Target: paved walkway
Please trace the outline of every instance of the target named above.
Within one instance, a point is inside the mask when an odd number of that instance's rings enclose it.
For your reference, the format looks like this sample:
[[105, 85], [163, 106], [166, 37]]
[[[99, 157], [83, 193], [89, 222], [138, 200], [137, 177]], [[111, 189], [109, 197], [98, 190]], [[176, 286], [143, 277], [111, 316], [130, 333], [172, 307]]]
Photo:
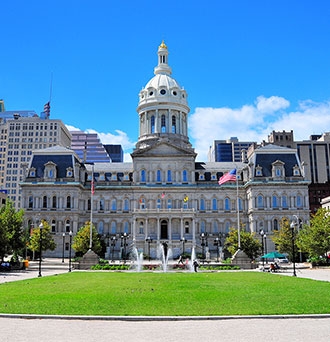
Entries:
[[[143, 341], [166, 342], [185, 340], [192, 342], [202, 341], [259, 342], [271, 341], [282, 342], [315, 342], [330, 342], [330, 315], [315, 316], [251, 317], [225, 317], [218, 319], [200, 319], [196, 317], [179, 320], [175, 317], [165, 319], [135, 318], [131, 320], [125, 320], [125, 318], [116, 318], [104, 320], [100, 319], [91, 319], [63, 318], [59, 319], [45, 318], [32, 319], [28, 317], [19, 318], [4, 316], [0, 317], [0, 342], [30, 342], [38, 340], [79, 342], [84, 341], [108, 341], [115, 340], [120, 341], [127, 340], [137, 342]], [[296, 271], [298, 277], [308, 278], [330, 282], [330, 269], [302, 269], [298, 267]], [[0, 283], [38, 277], [38, 269], [32, 269], [27, 271], [0, 273]], [[67, 268], [60, 267], [56, 269], [42, 269], [42, 276], [48, 276], [68, 272]], [[283, 275], [292, 276], [292, 272], [288, 269]]]

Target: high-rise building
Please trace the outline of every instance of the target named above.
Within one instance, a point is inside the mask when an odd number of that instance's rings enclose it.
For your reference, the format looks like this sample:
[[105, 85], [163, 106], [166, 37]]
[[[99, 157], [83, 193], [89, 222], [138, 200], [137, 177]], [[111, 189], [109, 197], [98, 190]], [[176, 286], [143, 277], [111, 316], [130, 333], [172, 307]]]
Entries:
[[237, 137], [231, 137], [230, 139], [224, 140], [215, 140], [214, 145], [211, 152], [212, 158], [210, 161], [223, 162], [240, 162], [245, 160], [247, 151], [249, 147], [254, 142], [240, 142]]
[[123, 162], [124, 158], [123, 157], [123, 150], [121, 145], [106, 144], [104, 147], [109, 155], [112, 161], [118, 163]]
[[30, 162], [33, 150], [46, 148], [57, 145], [70, 146], [71, 142], [71, 136], [65, 125], [59, 120], [42, 119], [33, 111], [5, 111], [0, 114], [0, 133], [0, 188], [6, 190], [9, 198], [13, 201], [17, 209], [21, 207], [21, 192], [20, 183], [23, 179]]
[[82, 131], [71, 131], [72, 140], [71, 145], [71, 149], [74, 150], [78, 157], [83, 161], [88, 163], [105, 162], [111, 162], [111, 159], [105, 148], [101, 142], [97, 134], [95, 133], [86, 133]]

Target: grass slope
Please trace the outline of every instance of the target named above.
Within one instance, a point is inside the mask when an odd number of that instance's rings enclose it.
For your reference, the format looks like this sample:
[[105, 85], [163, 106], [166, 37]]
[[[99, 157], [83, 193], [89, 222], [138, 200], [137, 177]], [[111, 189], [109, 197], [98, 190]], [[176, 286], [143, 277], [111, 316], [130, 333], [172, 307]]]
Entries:
[[143, 272], [139, 273], [125, 272], [75, 272], [54, 276], [0, 284], [0, 312], [5, 313], [45, 314], [64, 315], [119, 315], [176, 316], [251, 315], [274, 314], [272, 315], [330, 313], [330, 283], [273, 274], [252, 272], [176, 273], [157, 273]]

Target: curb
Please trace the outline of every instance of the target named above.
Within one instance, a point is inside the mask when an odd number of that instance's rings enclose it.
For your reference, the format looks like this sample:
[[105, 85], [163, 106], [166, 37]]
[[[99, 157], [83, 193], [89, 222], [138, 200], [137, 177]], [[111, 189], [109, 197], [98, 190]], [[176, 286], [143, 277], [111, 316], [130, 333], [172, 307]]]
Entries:
[[27, 319], [42, 319], [63, 320], [67, 320], [106, 321], [210, 321], [250, 319], [256, 320], [261, 319], [330, 319], [330, 314], [317, 314], [295, 315], [265, 315], [255, 316], [251, 315], [245, 316], [82, 316], [76, 315], [72, 316], [48, 315], [20, 314], [4, 314], [0, 313], [0, 318]]

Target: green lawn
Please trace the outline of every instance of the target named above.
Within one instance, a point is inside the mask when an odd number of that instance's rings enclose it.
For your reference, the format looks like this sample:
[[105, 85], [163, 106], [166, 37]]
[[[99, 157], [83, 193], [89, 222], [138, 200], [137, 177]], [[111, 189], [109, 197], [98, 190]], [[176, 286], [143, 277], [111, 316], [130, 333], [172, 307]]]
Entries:
[[293, 277], [254, 272], [210, 272], [191, 273], [181, 272], [171, 273], [143, 272], [139, 273], [127, 272], [76, 272], [15, 282], [0, 284], [0, 313], [9, 313], [42, 314], [65, 315], [115, 315], [124, 316], [128, 315], [167, 316], [250, 315], [274, 314], [272, 315], [330, 313], [330, 283]]

